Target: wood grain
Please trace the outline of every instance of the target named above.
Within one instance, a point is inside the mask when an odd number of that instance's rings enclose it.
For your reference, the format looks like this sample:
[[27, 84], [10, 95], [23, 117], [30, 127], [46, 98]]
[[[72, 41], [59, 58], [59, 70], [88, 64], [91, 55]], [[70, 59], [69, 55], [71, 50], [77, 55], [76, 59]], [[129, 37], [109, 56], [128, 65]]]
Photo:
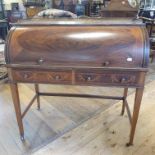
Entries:
[[[26, 131], [25, 136], [25, 143], [21, 142], [18, 131], [17, 124], [13, 107], [9, 85], [0, 85], [0, 107], [1, 105], [0, 112], [0, 133], [1, 137], [5, 137], [6, 138], [1, 138], [0, 143], [0, 147], [1, 153], [10, 155], [15, 154], [19, 155], [23, 154], [27, 154], [34, 149], [45, 145], [54, 140], [68, 131], [76, 127], [83, 122], [87, 120], [97, 113], [103, 110], [108, 108], [116, 102], [116, 101], [97, 99], [91, 99], [93, 100], [85, 99], [75, 99], [71, 98], [47, 97], [40, 97], [41, 103], [41, 109], [39, 112], [37, 109], [37, 103], [35, 102], [32, 106], [30, 110], [24, 118], [23, 123]], [[103, 94], [107, 95], [106, 91], [111, 91], [107, 88], [105, 89], [101, 88], [87, 87], [78, 87], [62, 86], [56, 85], [52, 86], [44, 85], [40, 85], [40, 91], [59, 92], [66, 92], [66, 91], [74, 93], [84, 92], [98, 94]], [[33, 86], [29, 85], [19, 85], [19, 92], [25, 92], [20, 94], [21, 103], [21, 107], [22, 111], [23, 111], [35, 93]], [[112, 91], [117, 95], [121, 95], [122, 91], [120, 88]]]
[[146, 49], [145, 45], [145, 41], [147, 36], [143, 31], [143, 27], [137, 26], [107, 26], [70, 26], [68, 27], [60, 25], [58, 30], [57, 26], [51, 26], [27, 26], [18, 28], [12, 33], [10, 33], [10, 42], [8, 39], [7, 56], [7, 62], [13, 64], [45, 65], [51, 66], [51, 65], [70, 66], [74, 67], [75, 66], [112, 67], [124, 67], [129, 68], [140, 67], [144, 64], [143, 59], [149, 59], [143, 55], [143, 49]]
[[[139, 154], [143, 155], [147, 154], [154, 155], [155, 151], [155, 146], [154, 148], [155, 140], [155, 135], [154, 130], [155, 126], [154, 113], [155, 103], [154, 105], [155, 95], [154, 97], [155, 90], [153, 86], [155, 84], [155, 80], [146, 86], [140, 114], [140, 119], [138, 124], [138, 128], [139, 132], [136, 133], [136, 143], [131, 147], [127, 148], [124, 144], [124, 139], [129, 137], [124, 131], [128, 131], [129, 123], [127, 120], [127, 114], [123, 117], [119, 116], [118, 113], [120, 110], [121, 102], [115, 105], [111, 108], [99, 114], [85, 122], [79, 126], [75, 129], [65, 134], [61, 137], [42, 148], [34, 153], [34, 155], [39, 155], [43, 154], [48, 155], [48, 154], [53, 155], [61, 155], [59, 154], [68, 155], [99, 155], [103, 154], [110, 155], [139, 155]], [[131, 103], [129, 108], [133, 108], [133, 103], [134, 94], [132, 94], [128, 97], [128, 101]]]

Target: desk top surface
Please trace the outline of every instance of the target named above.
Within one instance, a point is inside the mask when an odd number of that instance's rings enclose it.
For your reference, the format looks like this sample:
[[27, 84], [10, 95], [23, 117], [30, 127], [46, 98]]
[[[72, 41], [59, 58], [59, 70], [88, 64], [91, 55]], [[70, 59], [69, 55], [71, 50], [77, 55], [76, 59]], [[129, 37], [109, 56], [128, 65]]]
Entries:
[[89, 18], [87, 19], [36, 19], [22, 20], [15, 24], [12, 25], [17, 26], [47, 26], [49, 25], [68, 26], [72, 25], [70, 26], [76, 25], [81, 26], [79, 25], [85, 26], [90, 25], [99, 26], [106, 25], [104, 26], [115, 25], [128, 25], [132, 26], [137, 25], [144, 25], [141, 20], [135, 20], [131, 18]]

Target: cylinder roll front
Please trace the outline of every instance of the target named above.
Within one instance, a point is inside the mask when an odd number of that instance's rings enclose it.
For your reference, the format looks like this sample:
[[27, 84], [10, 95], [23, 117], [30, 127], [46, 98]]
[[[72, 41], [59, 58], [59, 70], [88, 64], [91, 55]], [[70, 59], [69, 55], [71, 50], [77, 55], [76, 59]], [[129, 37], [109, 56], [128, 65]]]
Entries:
[[143, 26], [128, 26], [118, 25], [104, 26], [74, 25], [69, 26], [61, 25], [53, 25], [47, 26], [43, 25], [39, 26], [19, 26], [12, 29], [9, 35], [7, 44], [6, 53], [6, 59], [8, 64], [36, 65], [47, 65], [51, 66], [56, 65], [65, 66], [66, 62], [71, 66], [79, 66], [108, 67], [116, 67], [135, 68], [140, 67], [147, 66], [148, 58], [149, 52], [148, 54], [147, 36], [144, 30]]

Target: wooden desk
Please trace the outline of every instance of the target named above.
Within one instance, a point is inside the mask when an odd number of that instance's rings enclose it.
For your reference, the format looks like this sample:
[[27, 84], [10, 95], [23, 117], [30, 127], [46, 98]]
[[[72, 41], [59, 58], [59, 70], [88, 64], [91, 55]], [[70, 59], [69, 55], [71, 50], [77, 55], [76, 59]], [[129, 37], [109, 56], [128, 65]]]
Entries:
[[[22, 120], [25, 115], [35, 100], [37, 99], [39, 110], [40, 108], [40, 96], [51, 96], [76, 97], [99, 98], [122, 100], [123, 102], [121, 114], [123, 115], [126, 107], [131, 125], [130, 138], [128, 145], [132, 145], [139, 112], [141, 102], [143, 93], [145, 77], [149, 60], [149, 41], [145, 27], [143, 24], [136, 21], [126, 20], [113, 20], [108, 19], [92, 20], [93, 19], [85, 20], [64, 20], [63, 21], [57, 20], [50, 21], [42, 20], [23, 21], [17, 25], [10, 31], [6, 46], [6, 59], [8, 70], [11, 89], [20, 133], [22, 140], [24, 140], [24, 130]], [[79, 94], [62, 94], [41, 92], [39, 89], [39, 83], [50, 84], [61, 84], [74, 85], [97, 86], [120, 87], [124, 88], [124, 92], [123, 96], [103, 96]], [[36, 95], [35, 95], [26, 109], [22, 114], [20, 107], [19, 95], [17, 83], [30, 83], [35, 84]], [[135, 103], [134, 105], [133, 116], [130, 112], [127, 100], [127, 96], [128, 88], [136, 88]]]

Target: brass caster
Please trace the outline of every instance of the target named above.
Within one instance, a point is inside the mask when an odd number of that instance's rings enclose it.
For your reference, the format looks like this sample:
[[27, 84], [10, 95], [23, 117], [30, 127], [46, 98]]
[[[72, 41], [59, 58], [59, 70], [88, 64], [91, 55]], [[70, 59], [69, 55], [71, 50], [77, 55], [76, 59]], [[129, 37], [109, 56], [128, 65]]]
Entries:
[[120, 116], [124, 116], [124, 113], [121, 112]]
[[22, 136], [20, 137], [22, 142], [26, 141], [25, 140], [24, 135], [20, 135]]
[[133, 144], [129, 142], [129, 143], [126, 144], [126, 147], [129, 147], [133, 145]]

